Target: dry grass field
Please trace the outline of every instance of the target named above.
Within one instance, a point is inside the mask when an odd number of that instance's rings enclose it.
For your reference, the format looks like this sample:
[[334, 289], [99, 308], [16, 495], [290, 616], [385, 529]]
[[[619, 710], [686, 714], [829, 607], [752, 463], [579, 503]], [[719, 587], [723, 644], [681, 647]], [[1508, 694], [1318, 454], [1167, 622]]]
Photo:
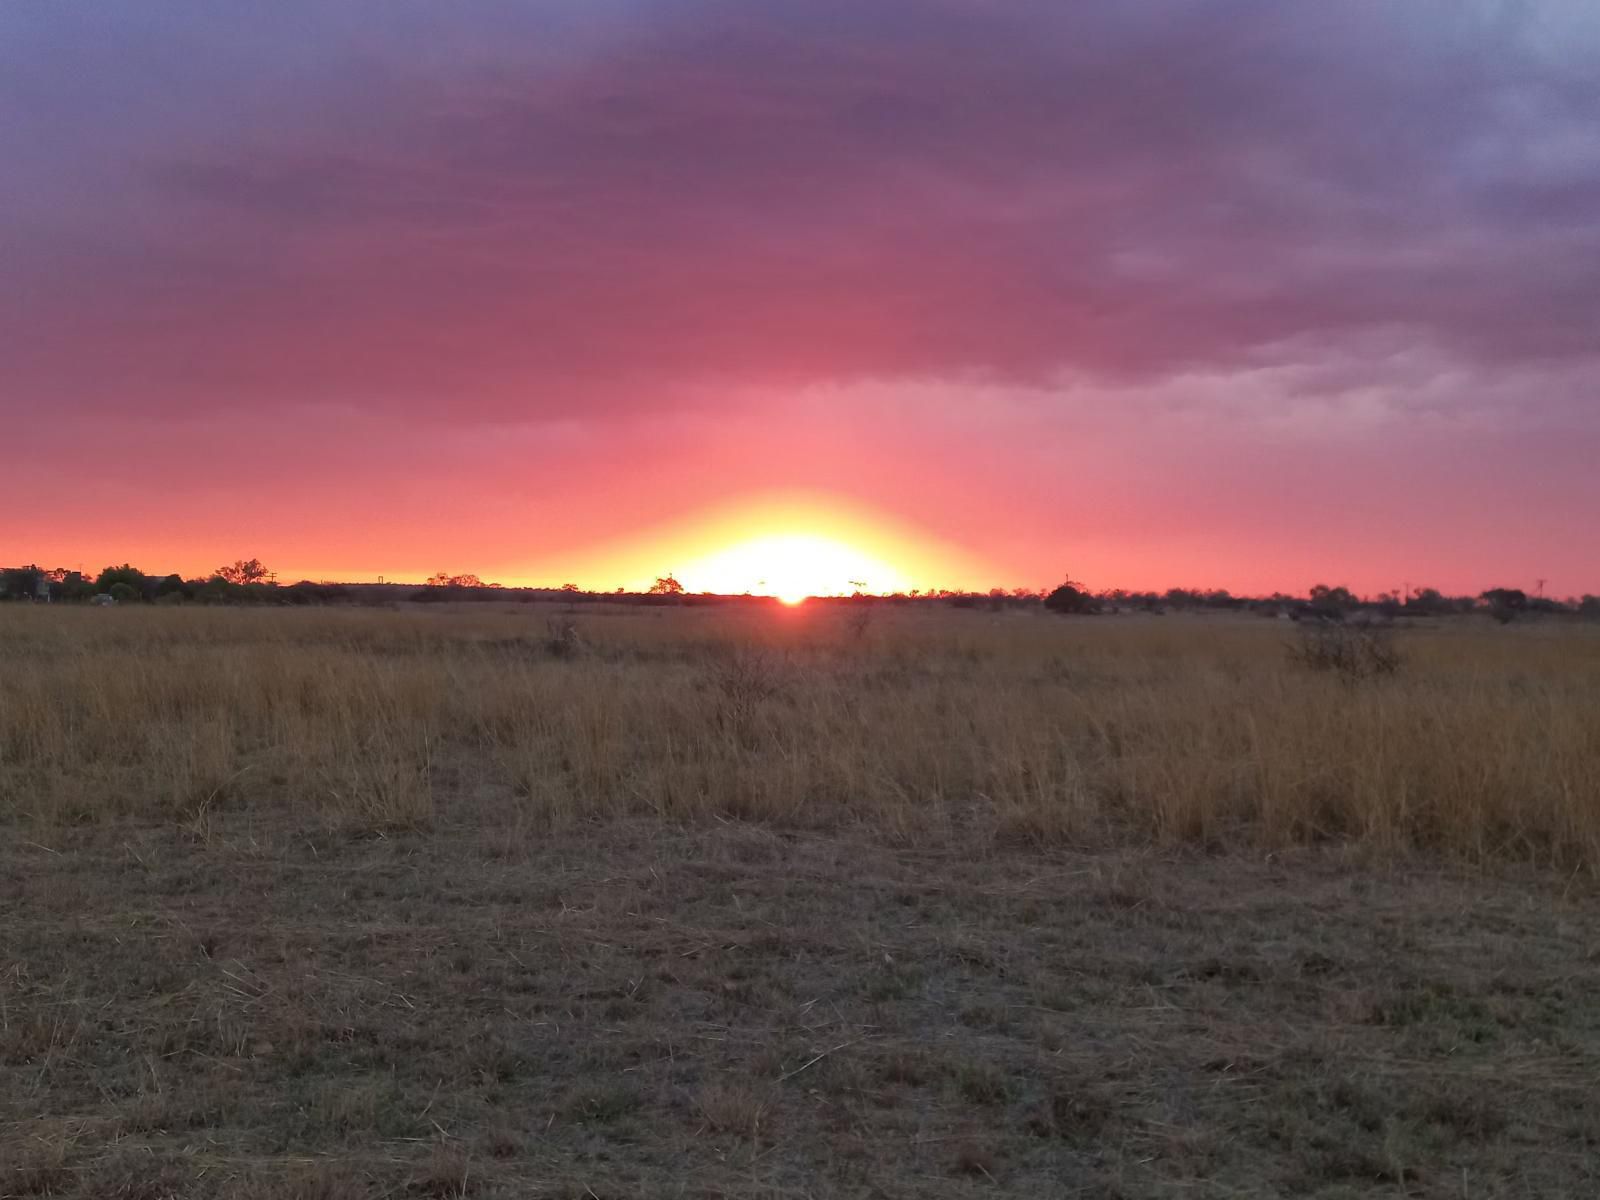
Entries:
[[1594, 1196], [1600, 1186], [1600, 630], [1455, 621], [1401, 632], [1397, 673], [1359, 681], [1312, 669], [1286, 650], [1294, 631], [1274, 621], [873, 609], [509, 607], [409, 611], [0, 608], [0, 1197], [482, 1197], [1366, 1196]]

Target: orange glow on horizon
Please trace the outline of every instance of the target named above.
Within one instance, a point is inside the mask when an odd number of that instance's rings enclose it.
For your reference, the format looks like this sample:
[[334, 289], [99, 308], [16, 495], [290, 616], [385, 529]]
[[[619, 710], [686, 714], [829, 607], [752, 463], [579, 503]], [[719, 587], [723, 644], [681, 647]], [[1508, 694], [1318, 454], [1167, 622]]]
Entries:
[[[830, 496], [787, 494], [753, 497], [590, 550], [561, 575], [599, 592], [620, 585], [630, 590], [646, 590], [657, 576], [674, 575], [689, 592], [768, 595], [792, 605], [812, 596], [848, 595], [857, 591], [880, 594], [938, 587], [976, 586], [994, 577], [993, 568], [971, 553], [879, 512], [872, 512]], [[529, 564], [510, 573], [532, 582], [551, 579], [562, 572], [553, 565]]]
[[679, 578], [691, 592], [770, 595], [790, 605], [809, 597], [848, 594], [859, 591], [884, 593], [902, 591], [912, 586], [896, 567], [841, 540], [812, 533], [788, 532], [758, 536], [715, 551], [686, 566]]
[[[253, 537], [244, 546], [273, 570], [280, 582], [379, 582], [420, 587], [434, 573], [469, 574], [510, 587], [558, 588], [569, 583], [591, 593], [646, 592], [659, 576], [675, 576], [689, 592], [766, 595], [793, 604], [810, 596], [987, 588], [1014, 575], [982, 555], [892, 513], [832, 492], [758, 492], [651, 523], [627, 518], [638, 511], [634, 505], [569, 530], [553, 529], [548, 514], [537, 510], [501, 518], [492, 536], [475, 537], [472, 547], [448, 552], [449, 539], [434, 528], [414, 535], [416, 546], [389, 543], [374, 553], [375, 540], [361, 531], [329, 530], [289, 545]], [[240, 556], [223, 534], [194, 537], [189, 544], [159, 543], [141, 529], [136, 537], [106, 536], [101, 544], [73, 547], [71, 554], [46, 549], [35, 557], [94, 575], [105, 565], [127, 561], [148, 572], [204, 579], [220, 564]]]

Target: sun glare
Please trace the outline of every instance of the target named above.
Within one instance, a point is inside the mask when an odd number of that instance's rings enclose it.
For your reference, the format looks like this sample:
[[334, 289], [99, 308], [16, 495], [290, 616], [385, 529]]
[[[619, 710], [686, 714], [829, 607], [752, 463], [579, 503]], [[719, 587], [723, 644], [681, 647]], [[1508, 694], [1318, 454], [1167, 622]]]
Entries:
[[791, 606], [813, 596], [847, 595], [856, 592], [890, 592], [903, 590], [909, 585], [900, 571], [878, 558], [836, 539], [812, 534], [790, 533], [763, 536], [743, 541], [709, 555], [684, 569], [683, 581], [691, 590], [717, 593], [770, 595]]
[[937, 586], [985, 586], [1003, 572], [963, 547], [937, 538], [919, 527], [837, 497], [808, 491], [745, 495], [716, 509], [684, 516], [593, 549], [583, 558], [528, 564], [521, 573], [531, 581], [558, 577], [577, 580], [584, 586], [608, 591], [619, 583], [632, 590], [645, 590], [659, 577], [671, 575], [690, 592], [729, 595], [765, 595], [794, 606], [809, 597], [906, 592]]

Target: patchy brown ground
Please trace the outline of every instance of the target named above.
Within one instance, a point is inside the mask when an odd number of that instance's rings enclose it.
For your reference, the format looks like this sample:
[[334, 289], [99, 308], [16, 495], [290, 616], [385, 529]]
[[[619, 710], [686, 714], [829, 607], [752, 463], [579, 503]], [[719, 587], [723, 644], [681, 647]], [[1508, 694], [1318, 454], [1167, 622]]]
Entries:
[[535, 837], [516, 847], [465, 822], [386, 838], [275, 829], [243, 810], [222, 814], [202, 833], [155, 821], [59, 829], [48, 846], [22, 825], [0, 833], [0, 1195], [116, 1198], [422, 1196], [696, 1197], [1164, 1196], [1594, 1196], [1600, 1192], [1600, 907], [1590, 886], [1544, 871], [1471, 873], [1408, 862], [1387, 866], [1303, 850], [1284, 858], [966, 849], [954, 842], [899, 848], [866, 833], [787, 834], [736, 822], [676, 827], [617, 819]]

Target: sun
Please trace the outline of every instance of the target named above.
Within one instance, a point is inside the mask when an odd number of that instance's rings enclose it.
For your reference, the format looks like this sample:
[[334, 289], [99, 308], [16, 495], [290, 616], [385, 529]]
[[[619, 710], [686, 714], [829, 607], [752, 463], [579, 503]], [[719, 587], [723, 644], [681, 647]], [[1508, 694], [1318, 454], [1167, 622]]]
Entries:
[[907, 593], [936, 586], [985, 586], [1001, 572], [994, 564], [965, 547], [890, 514], [833, 494], [801, 490], [746, 494], [594, 546], [581, 558], [528, 565], [525, 577], [599, 580], [604, 591], [618, 584], [644, 591], [659, 577], [671, 575], [690, 593], [765, 596], [796, 606], [809, 597]]
[[879, 558], [838, 539], [811, 533], [781, 533], [753, 537], [718, 550], [685, 568], [682, 581], [692, 590], [715, 593], [769, 595], [788, 605], [796, 605], [813, 596], [847, 595], [856, 592], [890, 592], [904, 590], [908, 583], [898, 569]]

